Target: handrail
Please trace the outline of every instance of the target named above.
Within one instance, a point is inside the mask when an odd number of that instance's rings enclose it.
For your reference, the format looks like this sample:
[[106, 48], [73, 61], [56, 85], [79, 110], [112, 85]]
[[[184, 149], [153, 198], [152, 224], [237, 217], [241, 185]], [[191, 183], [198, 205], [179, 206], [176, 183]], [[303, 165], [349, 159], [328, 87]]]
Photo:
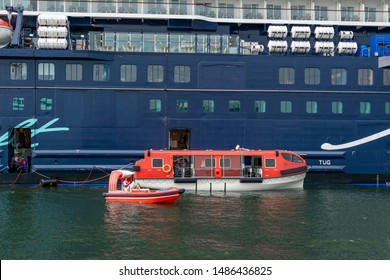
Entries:
[[264, 1], [260, 1], [256, 4], [249, 2], [242, 1], [238, 5], [230, 3], [219, 3], [218, 5], [216, 0], [210, 1], [210, 3], [196, 3], [195, 0], [188, 2], [173, 2], [170, 0], [160, 2], [147, 0], [130, 2], [123, 0], [113, 0], [110, 4], [105, 1], [86, 1], [37, 1], [37, 4], [30, 3], [24, 9], [27, 14], [30, 12], [58, 12], [69, 13], [75, 15], [79, 13], [88, 14], [92, 16], [109, 15], [120, 17], [142, 17], [146, 15], [154, 15], [157, 17], [167, 17], [181, 18], [199, 16], [212, 19], [235, 20], [279, 20], [328, 21], [336, 21], [345, 22], [354, 21], [372, 23], [370, 24], [389, 22], [389, 13], [388, 9], [389, 5], [385, 4], [379, 5], [380, 1], [369, 9], [367, 4], [357, 2], [346, 7], [333, 3], [328, 6], [319, 1], [316, 1], [310, 5], [291, 6], [290, 2], [280, 1], [280, 5], [275, 4], [266, 6]]

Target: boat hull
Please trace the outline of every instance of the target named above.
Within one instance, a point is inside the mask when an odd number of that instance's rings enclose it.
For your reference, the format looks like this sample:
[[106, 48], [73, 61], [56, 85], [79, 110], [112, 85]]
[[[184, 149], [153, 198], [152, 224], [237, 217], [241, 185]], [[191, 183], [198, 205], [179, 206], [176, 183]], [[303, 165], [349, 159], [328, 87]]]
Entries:
[[161, 190], [137, 189], [130, 191], [110, 191], [106, 193], [103, 193], [103, 195], [107, 201], [116, 202], [143, 203], [149, 204], [154, 203], [173, 203], [184, 193], [184, 189], [172, 188]]
[[192, 182], [178, 182], [173, 179], [137, 179], [137, 182], [142, 186], [146, 185], [153, 188], [164, 188], [168, 186], [179, 186], [186, 189], [186, 191], [199, 192], [197, 191], [218, 192], [248, 192], [272, 190], [304, 188], [303, 187], [306, 174], [300, 174], [296, 175], [274, 178], [265, 178], [260, 182], [243, 182], [239, 178], [217, 179], [198, 179]]

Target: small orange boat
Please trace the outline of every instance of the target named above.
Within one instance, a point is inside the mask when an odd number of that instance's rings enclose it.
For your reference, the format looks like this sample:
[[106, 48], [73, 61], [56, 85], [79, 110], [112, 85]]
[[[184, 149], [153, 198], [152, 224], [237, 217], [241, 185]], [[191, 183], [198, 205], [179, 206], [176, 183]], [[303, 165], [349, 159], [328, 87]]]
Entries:
[[[172, 203], [178, 199], [186, 190], [174, 187], [171, 187], [157, 190], [153, 190], [146, 188], [139, 188], [137, 184], [134, 179], [134, 172], [126, 170], [116, 170], [111, 173], [109, 181], [109, 188], [107, 193], [103, 193], [103, 195], [107, 201], [125, 202], [138, 203]], [[118, 183], [119, 179], [121, 182], [121, 189], [118, 189]]]

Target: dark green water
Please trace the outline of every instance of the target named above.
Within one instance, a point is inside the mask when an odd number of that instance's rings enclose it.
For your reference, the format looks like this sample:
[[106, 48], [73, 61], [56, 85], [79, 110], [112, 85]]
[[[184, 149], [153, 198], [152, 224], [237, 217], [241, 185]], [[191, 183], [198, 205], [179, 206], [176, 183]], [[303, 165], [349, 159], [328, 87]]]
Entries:
[[274, 191], [248, 194], [216, 195], [187, 193], [172, 205], [150, 205], [115, 203], [106, 203], [101, 194], [106, 190], [102, 187], [61, 187], [54, 189], [2, 186], [0, 190], [0, 259], [115, 259], [199, 259], [203, 260], [218, 259], [384, 259], [390, 259], [390, 188], [333, 186], [314, 186], [299, 190]]

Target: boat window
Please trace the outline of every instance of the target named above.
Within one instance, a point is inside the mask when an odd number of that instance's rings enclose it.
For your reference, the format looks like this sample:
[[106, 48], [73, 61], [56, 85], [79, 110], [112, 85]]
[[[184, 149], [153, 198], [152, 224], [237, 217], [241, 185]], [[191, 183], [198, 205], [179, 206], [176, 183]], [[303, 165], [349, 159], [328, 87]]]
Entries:
[[93, 80], [96, 81], [109, 81], [110, 77], [110, 65], [108, 64], [97, 64], [93, 65]]
[[376, 20], [376, 8], [372, 7], [365, 7], [365, 21], [371, 22], [375, 22]]
[[148, 65], [147, 72], [147, 81], [150, 82], [163, 82], [164, 80], [164, 67], [161, 65]]
[[371, 112], [371, 103], [369, 102], [360, 102], [360, 113], [363, 114], [370, 114]]
[[315, 6], [315, 20], [328, 20], [328, 7], [324, 6]]
[[359, 69], [358, 72], [358, 84], [361, 85], [372, 85], [373, 83], [373, 70], [371, 69]]
[[255, 101], [254, 106], [254, 108], [255, 112], [260, 113], [265, 113], [266, 111], [266, 101], [261, 100], [259, 101]]
[[55, 76], [55, 67], [54, 63], [39, 63], [38, 66], [38, 79], [41, 80], [54, 80]]
[[265, 161], [265, 167], [268, 168], [275, 168], [276, 166], [276, 159], [274, 158], [266, 158]]
[[318, 105], [316, 101], [307, 101], [306, 104], [306, 113], [309, 113], [314, 114], [318, 113]]
[[291, 85], [295, 83], [295, 70], [294, 68], [286, 67], [282, 67], [280, 68], [279, 69], [279, 84], [284, 84]]
[[347, 83], [347, 70], [343, 68], [333, 68], [331, 71], [331, 81], [332, 85], [346, 85]]
[[289, 153], [281, 153], [282, 157], [286, 160], [292, 162], [301, 163], [304, 161], [301, 158], [296, 155]]
[[180, 66], [176, 65], [178, 66], [174, 66], [174, 82], [177, 83], [189, 83], [190, 81], [190, 73], [191, 75], [190, 67], [188, 66]]
[[221, 158], [220, 161], [220, 167], [224, 167], [227, 168], [231, 167], [231, 162], [230, 158]]
[[10, 79], [13, 80], [26, 80], [27, 78], [27, 64], [25, 63], [11, 63], [10, 66]]
[[305, 68], [304, 75], [304, 80], [306, 85], [316, 85], [320, 84], [320, 69], [318, 68]]
[[207, 168], [215, 167], [215, 159], [213, 158], [206, 158], [204, 161], [204, 166]]
[[267, 19], [281, 19], [281, 13], [282, 9], [281, 5], [267, 5]]
[[293, 6], [295, 5], [291, 6], [291, 16], [293, 20], [302, 20], [306, 19], [305, 16], [305, 7], [306, 6], [302, 5]]
[[152, 112], [161, 112], [161, 100], [159, 99], [151, 99], [149, 102], [149, 111]]
[[209, 113], [214, 112], [214, 100], [203, 100], [203, 112]]
[[342, 114], [343, 112], [343, 103], [339, 101], [333, 101], [332, 104], [332, 113], [335, 114]]
[[390, 102], [385, 102], [385, 112], [386, 114], [390, 114]]
[[66, 64], [66, 80], [81, 81], [82, 79], [82, 65], [80, 64]]
[[230, 100], [229, 103], [229, 112], [240, 112], [240, 101], [238, 100]]
[[341, 7], [341, 20], [344, 21], [354, 21], [355, 19], [354, 11], [354, 7]]
[[186, 100], [176, 100], [176, 111], [179, 112], [187, 112], [188, 110], [188, 101]]
[[137, 66], [135, 65], [121, 65], [120, 72], [120, 78], [121, 82], [136, 82], [137, 78]]
[[53, 102], [52, 98], [41, 98], [40, 103], [40, 109], [43, 111], [48, 111], [52, 110], [53, 106]]
[[386, 85], [390, 85], [390, 69], [384, 69], [383, 72], [383, 84]]
[[243, 7], [243, 17], [247, 19], [263, 18], [262, 14], [258, 11], [260, 11], [259, 6], [258, 4], [244, 4]]
[[290, 101], [281, 101], [280, 104], [280, 109], [281, 113], [292, 113], [292, 102]]
[[14, 98], [13, 99], [12, 104], [13, 110], [24, 110], [24, 98], [20, 97], [16, 97]]
[[161, 158], [153, 158], [152, 161], [152, 167], [155, 168], [161, 168], [163, 165], [163, 159]]

